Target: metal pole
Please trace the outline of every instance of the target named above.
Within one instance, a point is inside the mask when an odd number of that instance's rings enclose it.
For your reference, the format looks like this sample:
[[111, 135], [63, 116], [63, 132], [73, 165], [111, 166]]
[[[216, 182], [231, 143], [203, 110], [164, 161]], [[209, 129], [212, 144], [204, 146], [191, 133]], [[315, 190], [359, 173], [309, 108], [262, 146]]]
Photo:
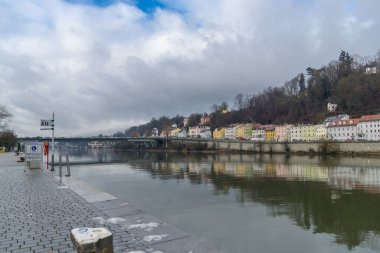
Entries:
[[69, 157], [70, 156], [66, 155], [66, 161], [67, 171], [67, 175], [64, 176], [68, 177], [71, 176], [70, 165], [69, 161]]
[[53, 115], [52, 122], [53, 120], [52, 133], [52, 162], [51, 171], [54, 171], [54, 155], [55, 151], [54, 136], [54, 130], [55, 126], [54, 119], [54, 113], [53, 111]]
[[54, 168], [54, 153], [52, 154], [51, 165], [51, 171], [55, 171]]
[[62, 155], [59, 155], [59, 177], [62, 177]]

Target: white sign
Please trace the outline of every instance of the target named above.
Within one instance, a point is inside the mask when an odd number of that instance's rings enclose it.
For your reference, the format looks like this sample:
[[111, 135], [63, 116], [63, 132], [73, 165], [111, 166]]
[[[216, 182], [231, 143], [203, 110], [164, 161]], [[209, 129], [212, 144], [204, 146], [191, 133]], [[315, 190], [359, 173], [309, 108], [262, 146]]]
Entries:
[[54, 120], [41, 120], [40, 124], [41, 130], [53, 130], [54, 128]]
[[40, 126], [43, 127], [53, 127], [54, 125], [54, 121], [52, 120], [41, 120]]
[[26, 154], [41, 154], [42, 150], [42, 144], [38, 143], [27, 143], [26, 146]]

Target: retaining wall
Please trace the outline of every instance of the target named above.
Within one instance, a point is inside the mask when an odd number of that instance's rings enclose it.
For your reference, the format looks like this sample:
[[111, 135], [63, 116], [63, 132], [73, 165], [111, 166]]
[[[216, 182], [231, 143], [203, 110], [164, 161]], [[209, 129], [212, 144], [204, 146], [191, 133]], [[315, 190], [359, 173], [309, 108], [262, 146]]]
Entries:
[[210, 150], [233, 151], [259, 153], [326, 153], [330, 154], [330, 153], [375, 154], [380, 154], [380, 142], [354, 142], [350, 143], [342, 142], [305, 142], [289, 143], [267, 142], [258, 142], [231, 140], [211, 140], [191, 139], [193, 140], [184, 139], [180, 143], [194, 145], [195, 143], [202, 144]]

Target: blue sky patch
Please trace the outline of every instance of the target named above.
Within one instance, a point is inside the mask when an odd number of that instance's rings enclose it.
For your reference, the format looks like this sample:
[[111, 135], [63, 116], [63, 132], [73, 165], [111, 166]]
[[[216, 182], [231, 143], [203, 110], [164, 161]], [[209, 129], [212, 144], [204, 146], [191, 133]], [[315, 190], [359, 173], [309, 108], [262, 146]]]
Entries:
[[131, 4], [136, 6], [140, 9], [147, 13], [151, 13], [157, 8], [167, 8], [167, 6], [160, 1], [158, 0], [64, 0], [67, 2], [76, 4], [80, 4], [91, 5], [99, 7], [106, 7], [120, 2], [125, 3]]

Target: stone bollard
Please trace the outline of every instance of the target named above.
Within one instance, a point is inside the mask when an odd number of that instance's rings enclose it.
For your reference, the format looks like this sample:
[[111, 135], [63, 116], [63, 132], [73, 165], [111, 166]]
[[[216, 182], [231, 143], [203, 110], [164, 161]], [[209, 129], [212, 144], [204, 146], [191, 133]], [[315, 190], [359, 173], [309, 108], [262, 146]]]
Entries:
[[71, 229], [70, 238], [73, 243], [75, 248], [78, 253], [113, 253], [113, 238], [112, 234], [108, 229], [104, 228], [90, 228], [85, 227], [81, 228], [76, 228], [72, 230]]

